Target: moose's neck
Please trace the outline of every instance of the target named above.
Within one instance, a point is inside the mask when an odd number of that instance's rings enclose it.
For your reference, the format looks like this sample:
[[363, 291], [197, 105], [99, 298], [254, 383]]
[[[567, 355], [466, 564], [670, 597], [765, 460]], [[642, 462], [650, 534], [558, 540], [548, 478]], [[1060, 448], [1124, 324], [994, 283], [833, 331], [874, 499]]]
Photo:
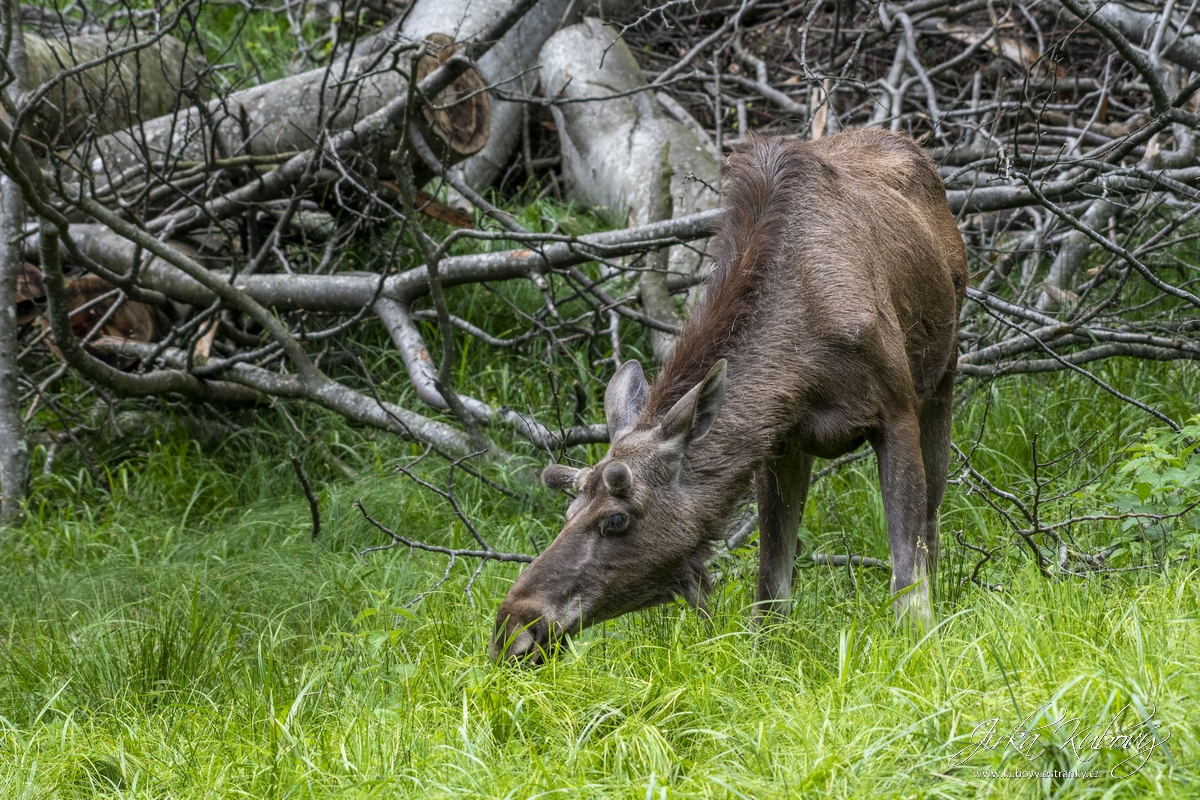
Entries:
[[775, 443], [782, 438], [794, 421], [787, 398], [774, 396], [771, 388], [753, 385], [742, 370], [731, 369], [722, 411], [707, 434], [688, 448], [685, 457], [682, 480], [702, 509], [701, 524], [705, 538], [719, 538], [735, 505], [746, 495], [754, 471], [770, 454]]

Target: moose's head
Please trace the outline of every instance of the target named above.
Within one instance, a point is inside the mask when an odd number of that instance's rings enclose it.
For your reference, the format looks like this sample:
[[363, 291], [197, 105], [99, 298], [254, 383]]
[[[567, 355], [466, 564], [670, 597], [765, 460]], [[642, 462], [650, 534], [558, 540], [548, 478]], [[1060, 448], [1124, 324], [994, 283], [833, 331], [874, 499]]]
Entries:
[[711, 429], [725, 396], [726, 360], [716, 362], [705, 377], [656, 420], [645, 409], [651, 392], [639, 362], [629, 360], [619, 368], [606, 389], [605, 412], [612, 447], [595, 467], [579, 469], [553, 464], [541, 476], [548, 487], [574, 491], [563, 529], [551, 545], [520, 576], [499, 608], [492, 646], [492, 657], [508, 656], [539, 664], [562, 638], [599, 622], [682, 596], [699, 605], [707, 578], [704, 560], [708, 550], [702, 502], [681, 479], [689, 449]]

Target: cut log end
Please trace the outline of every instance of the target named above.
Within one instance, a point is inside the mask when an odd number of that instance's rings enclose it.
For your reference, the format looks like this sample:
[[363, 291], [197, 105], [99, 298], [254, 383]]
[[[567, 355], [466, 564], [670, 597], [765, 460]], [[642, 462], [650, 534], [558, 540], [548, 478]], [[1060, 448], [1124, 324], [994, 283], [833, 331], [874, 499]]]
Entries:
[[[108, 318], [98, 334], [141, 342], [150, 342], [154, 340], [156, 331], [153, 313], [150, 307], [138, 302], [126, 301]], [[86, 275], [67, 283], [68, 304], [72, 312], [116, 288], [96, 275]], [[101, 301], [73, 315], [71, 319], [72, 329], [77, 337], [84, 338], [108, 312], [112, 301]]]
[[[487, 142], [490, 134], [491, 106], [485, 83], [473, 68], [466, 71], [435, 99], [434, 104], [424, 109], [425, 122], [450, 152], [443, 155], [445, 159], [453, 163], [481, 150]], [[450, 36], [433, 32], [426, 37], [432, 52], [418, 63], [417, 81], [422, 80], [457, 52], [458, 46]]]
[[[65, 287], [72, 331], [82, 341], [103, 320], [91, 341], [93, 345], [100, 341], [112, 342], [152, 343], [158, 337], [153, 309], [142, 303], [126, 300], [110, 314], [113, 302], [120, 302], [118, 294], [106, 299], [99, 299], [114, 291], [115, 287], [98, 276], [87, 274], [68, 282]], [[101, 356], [108, 363], [127, 369], [134, 363], [127, 358], [120, 358], [107, 353]], [[55, 357], [62, 358], [59, 348], [50, 343], [50, 348]], [[39, 282], [42, 276], [35, 267], [30, 267]], [[39, 322], [48, 328], [50, 322], [43, 316]]]

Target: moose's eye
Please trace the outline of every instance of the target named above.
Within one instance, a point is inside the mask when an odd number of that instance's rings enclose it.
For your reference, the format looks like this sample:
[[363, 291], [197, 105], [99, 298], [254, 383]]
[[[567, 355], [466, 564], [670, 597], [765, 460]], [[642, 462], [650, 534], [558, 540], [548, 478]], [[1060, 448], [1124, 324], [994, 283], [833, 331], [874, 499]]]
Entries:
[[606, 517], [601, 524], [601, 534], [607, 536], [618, 535], [624, 533], [627, 529], [629, 525], [629, 516], [621, 512], [617, 512]]

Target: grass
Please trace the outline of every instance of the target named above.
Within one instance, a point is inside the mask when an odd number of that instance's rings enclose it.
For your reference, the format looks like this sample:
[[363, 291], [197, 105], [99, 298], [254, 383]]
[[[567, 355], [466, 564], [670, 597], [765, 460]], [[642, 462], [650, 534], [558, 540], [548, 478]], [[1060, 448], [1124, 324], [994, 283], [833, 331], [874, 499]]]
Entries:
[[[987, 578], [1006, 584], [1003, 594], [968, 587], [945, 593], [937, 630], [920, 639], [893, 625], [883, 571], [801, 569], [792, 618], [759, 637], [747, 628], [755, 565], [752, 551], [723, 561], [708, 620], [678, 605], [635, 614], [587, 632], [557, 661], [540, 670], [493, 666], [485, 654], [494, 611], [517, 568], [492, 565], [475, 587], [473, 606], [462, 592], [471, 567], [457, 566], [449, 582], [411, 608], [406, 604], [440, 578], [444, 560], [401, 552], [373, 554], [364, 566], [356, 551], [381, 541], [351, 505], [357, 497], [386, 522], [432, 542], [464, 542], [466, 534], [445, 507], [389, 470], [413, 448], [351, 429], [302, 407], [292, 415], [360, 476], [350, 481], [308, 447], [307, 462], [321, 489], [325, 534], [315, 545], [308, 540], [307, 509], [283, 453], [299, 449], [286, 424], [269, 421], [220, 441], [177, 425], [97, 455], [112, 466], [105, 492], [68, 459], [38, 486], [30, 524], [9, 542], [0, 573], [0, 796], [7, 797], [799, 797], [1194, 797], [1200, 745], [1200, 599], [1193, 562], [1090, 580], [1046, 581], [1011, 547]], [[1028, 479], [1031, 434], [1052, 454], [1096, 430], [1110, 442], [1077, 469], [1094, 469], [1138, 433], [1146, 422], [1084, 381], [1057, 375], [973, 388], [961, 401], [955, 440], [970, 444], [988, 407], [978, 458], [1015, 486]], [[818, 485], [806, 515], [806, 548], [887, 555], [872, 466], [859, 462]], [[460, 486], [463, 504], [499, 546], [526, 549], [553, 537], [563, 504], [543, 489], [516, 501], [474, 484]], [[1066, 719], [1086, 726], [1140, 722], [1149, 714], [1167, 742], [1121, 767], [1118, 750], [1086, 751], [1085, 731], [1074, 737], [1088, 763], [1069, 751], [1071, 722], [1021, 752], [996, 737]], [[1181, 418], [1198, 383], [1191, 368], [1113, 363], [1105, 377], [1139, 388]], [[967, 529], [977, 541], [1001, 542], [1010, 534], [982, 503], [951, 486], [942, 529]], [[1097, 778], [993, 778], [984, 771], [1093, 769]], [[969, 555], [947, 538], [946, 575], [962, 575]], [[991, 727], [997, 735], [956, 766]]]
[[[747, 625], [756, 567], [753, 549], [722, 559], [707, 619], [677, 604], [634, 614], [588, 631], [559, 659], [538, 671], [490, 664], [486, 651], [496, 608], [518, 568], [490, 564], [468, 599], [463, 591], [474, 565], [458, 564], [441, 588], [412, 603], [443, 576], [444, 558], [395, 550], [359, 558], [360, 549], [384, 543], [352, 503], [410, 536], [442, 544], [467, 545], [470, 536], [445, 505], [391, 470], [421, 451], [394, 438], [356, 429], [320, 410], [287, 402], [232, 415], [237, 432], [147, 400], [117, 405], [122, 436], [104, 419], [91, 419], [94, 470], [67, 447], [50, 474], [38, 477], [26, 527], [6, 539], [0, 566], [0, 798], [632, 797], [1194, 797], [1200, 754], [1200, 611], [1193, 517], [1161, 526], [1095, 521], [1070, 531], [1084, 551], [1120, 540], [1114, 566], [1166, 565], [1087, 579], [1042, 578], [1003, 520], [981, 499], [952, 484], [943, 507], [944, 554], [937, 629], [920, 638], [892, 623], [886, 571], [801, 567], [791, 618], [759, 636]], [[992, 480], [1027, 499], [1034, 490], [1034, 461], [1066, 456], [1042, 491], [1046, 521], [1129, 501], [1130, 482], [1148, 485], [1142, 505], [1188, 501], [1186, 460], [1161, 457], [1179, 444], [1149, 429], [1149, 418], [1077, 375], [1064, 373], [959, 385], [954, 439]], [[598, 421], [604, 388], [575, 366], [605, 355], [573, 343], [572, 358], [490, 351], [461, 339], [457, 383], [493, 405], [531, 410], [543, 421], [570, 420], [574, 379], [584, 391], [588, 421]], [[822, 480], [810, 494], [802, 537], [806, 551], [888, 556], [875, 464], [867, 457]], [[542, 550], [557, 532], [565, 502], [543, 489], [520, 488], [518, 500], [462, 478], [456, 496], [489, 539], [501, 549]], [[1195, 413], [1200, 372], [1193, 363], [1154, 364], [1115, 360], [1097, 367], [1102, 377], [1181, 421]], [[398, 356], [382, 330], [369, 326], [352, 343], [381, 395], [417, 407]], [[452, 289], [453, 310], [504, 337], [525, 326], [507, 302], [482, 287]], [[1148, 719], [1164, 741], [1128, 763], [1120, 749], [1087, 750], [1090, 735]], [[582, 234], [601, 223], [571, 208], [540, 200], [525, 207], [523, 222]], [[320, 493], [324, 530], [318, 543], [309, 541], [308, 510], [287, 457], [300, 453]], [[973, 546], [999, 549], [980, 577], [1005, 591], [986, 591], [966, 581], [978, 555], [959, 544], [956, 533]], [[541, 294], [522, 282], [506, 298], [529, 313], [541, 306]], [[1013, 771], [1095, 770], [1099, 777], [991, 777]], [[622, 352], [647, 362], [644, 336], [625, 326]], [[1120, 471], [1138, 441], [1146, 466], [1136, 481]], [[361, 387], [358, 363], [334, 363], [329, 374]], [[544, 454], [503, 441], [517, 455], [544, 462]], [[446, 467], [427, 463], [423, 477], [443, 482]], [[603, 450], [592, 446], [571, 455], [595, 460]], [[424, 326], [430, 349], [441, 348], [432, 325]], [[577, 301], [559, 306], [566, 318], [582, 310]], [[459, 252], [503, 244], [462, 242]], [[379, 258], [369, 242], [355, 260]]]
[[[801, 568], [791, 619], [758, 636], [747, 626], [756, 567], [753, 549], [723, 559], [706, 620], [678, 604], [633, 614], [584, 633], [560, 659], [537, 671], [490, 664], [486, 652], [496, 607], [518, 570], [491, 564], [468, 598], [463, 591], [474, 565], [458, 564], [444, 586], [411, 604], [443, 575], [443, 558], [400, 551], [357, 555], [382, 540], [352, 505], [359, 498], [377, 518], [427, 542], [466, 545], [470, 536], [443, 503], [391, 471], [420, 449], [349, 425], [323, 411], [281, 401], [271, 408], [233, 415], [237, 432], [147, 402], [121, 403], [116, 416], [126, 436], [97, 420], [93, 471], [69, 448], [36, 483], [27, 526], [6, 540], [0, 567], [0, 798], [391, 797], [1194, 797], [1200, 754], [1200, 595], [1193, 555], [1195, 518], [1155, 527], [1095, 521], [1071, 531], [1083, 550], [1121, 540], [1114, 565], [1167, 565], [1084, 580], [1042, 578], [1000, 517], [981, 499], [952, 484], [943, 507], [944, 556], [937, 630], [919, 638], [892, 623], [885, 571]], [[1149, 503], [1188, 500], [1179, 463], [1154, 455], [1178, 446], [1148, 428], [1148, 418], [1077, 375], [1061, 374], [960, 385], [954, 438], [993, 481], [1027, 498], [1034, 488], [1034, 460], [1069, 455], [1043, 490], [1045, 520], [1129, 502], [1129, 445], [1142, 441]], [[595, 421], [604, 392], [567, 358], [490, 352], [461, 340], [457, 383], [496, 406], [531, 408], [543, 421], [570, 416], [570, 391], [549, 392], [548, 365], [560, 389], [579, 379]], [[805, 551], [888, 555], [874, 462], [868, 457], [822, 480], [811, 494], [802, 535]], [[555, 536], [565, 503], [546, 490], [521, 487], [519, 500], [460, 479], [456, 496], [492, 542], [503, 549], [540, 550]], [[1100, 375], [1181, 421], [1194, 414], [1200, 373], [1193, 365], [1115, 361], [1099, 365]], [[370, 327], [353, 344], [382, 395], [416, 406], [401, 363], [383, 332]], [[493, 292], [467, 286], [450, 292], [455, 311], [505, 336], [523, 328], [520, 318]], [[1149, 718], [1165, 742], [1126, 764], [1119, 749], [1087, 750], [1089, 735]], [[307, 509], [286, 454], [300, 453], [322, 499], [323, 538], [309, 541]], [[524, 223], [552, 221], [573, 233], [594, 230], [596, 219], [543, 201], [526, 207]], [[965, 582], [978, 556], [958, 543], [955, 531], [974, 546], [1002, 548], [981, 574], [999, 593]], [[991, 777], [1013, 771], [1096, 770], [1099, 777]], [[522, 283], [507, 298], [529, 312], [541, 305], [541, 295]], [[629, 325], [621, 343], [626, 356], [644, 357], [645, 340]], [[357, 365], [330, 365], [331, 373], [358, 386]], [[430, 464], [423, 477], [444, 482], [445, 467]], [[571, 353], [579, 364], [596, 358], [583, 344]], [[599, 458], [597, 447], [576, 449], [578, 459]], [[545, 459], [506, 440], [515, 453]]]

